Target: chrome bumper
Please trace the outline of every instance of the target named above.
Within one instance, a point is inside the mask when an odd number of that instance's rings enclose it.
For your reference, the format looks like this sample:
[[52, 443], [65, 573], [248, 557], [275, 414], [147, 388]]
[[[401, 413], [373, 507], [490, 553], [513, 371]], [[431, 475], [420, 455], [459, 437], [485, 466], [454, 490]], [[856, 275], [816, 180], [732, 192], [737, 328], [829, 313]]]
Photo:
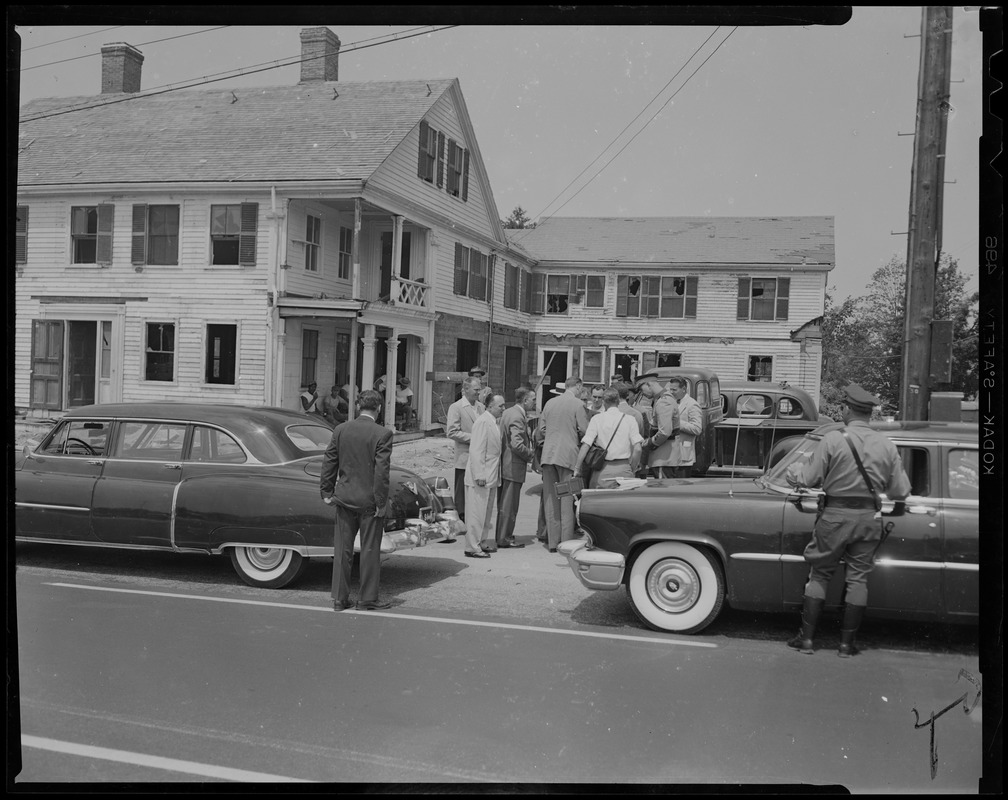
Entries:
[[385, 555], [408, 549], [425, 546], [429, 541], [437, 541], [453, 537], [460, 526], [464, 532], [464, 525], [458, 521], [456, 512], [449, 512], [454, 515], [454, 519], [449, 518], [444, 514], [439, 514], [440, 519], [435, 522], [425, 522], [419, 519], [408, 519], [404, 529], [393, 531], [386, 531], [383, 536], [381, 546], [381, 553]]
[[565, 556], [573, 573], [586, 588], [597, 590], [615, 590], [621, 586], [625, 565], [624, 555], [596, 548], [588, 549], [586, 538], [564, 541], [558, 545], [558, 552]]

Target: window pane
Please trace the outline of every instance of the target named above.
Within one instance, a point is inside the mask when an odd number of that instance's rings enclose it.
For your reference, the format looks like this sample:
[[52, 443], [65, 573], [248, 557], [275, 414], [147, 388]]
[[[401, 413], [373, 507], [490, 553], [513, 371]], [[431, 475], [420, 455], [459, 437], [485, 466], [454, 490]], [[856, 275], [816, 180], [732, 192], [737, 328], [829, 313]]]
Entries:
[[168, 381], [173, 380], [174, 351], [174, 323], [147, 323], [147, 342], [145, 356], [145, 380]]
[[235, 381], [237, 325], [208, 325], [207, 330], [206, 372], [205, 379], [206, 383], [217, 384], [234, 385]]
[[948, 496], [953, 499], [979, 500], [979, 458], [977, 450], [951, 449], [948, 456], [948, 479], [949, 485]]
[[190, 453], [187, 460], [200, 462], [223, 463], [243, 463], [247, 460], [244, 452], [236, 441], [228, 434], [217, 429], [197, 425], [194, 429]]
[[117, 446], [114, 454], [116, 458], [154, 460], [162, 461], [169, 460], [180, 460], [185, 439], [186, 424], [153, 422], [127, 421], [120, 423]]

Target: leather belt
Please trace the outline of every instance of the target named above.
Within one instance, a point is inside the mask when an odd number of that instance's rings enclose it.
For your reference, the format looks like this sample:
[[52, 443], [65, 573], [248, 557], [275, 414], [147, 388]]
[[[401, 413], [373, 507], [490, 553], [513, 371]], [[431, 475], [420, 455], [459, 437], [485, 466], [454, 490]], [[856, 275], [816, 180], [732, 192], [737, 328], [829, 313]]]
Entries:
[[606, 464], [621, 463], [626, 463], [630, 460], [627, 458], [623, 458], [621, 459], [606, 459]]
[[875, 510], [876, 507], [874, 499], [867, 497], [826, 496], [825, 503], [825, 507], [839, 507], [841, 508]]

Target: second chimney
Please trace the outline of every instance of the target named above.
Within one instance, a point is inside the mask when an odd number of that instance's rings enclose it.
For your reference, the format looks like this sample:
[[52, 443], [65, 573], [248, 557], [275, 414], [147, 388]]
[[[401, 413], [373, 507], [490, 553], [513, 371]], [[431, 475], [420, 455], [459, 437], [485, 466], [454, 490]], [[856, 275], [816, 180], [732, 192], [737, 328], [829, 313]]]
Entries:
[[135, 93], [140, 91], [141, 83], [141, 69], [144, 57], [138, 49], [124, 42], [117, 42], [102, 46], [102, 80], [101, 93]]
[[323, 81], [338, 81], [338, 56], [341, 43], [338, 37], [328, 27], [302, 28], [300, 35], [302, 45], [300, 83]]

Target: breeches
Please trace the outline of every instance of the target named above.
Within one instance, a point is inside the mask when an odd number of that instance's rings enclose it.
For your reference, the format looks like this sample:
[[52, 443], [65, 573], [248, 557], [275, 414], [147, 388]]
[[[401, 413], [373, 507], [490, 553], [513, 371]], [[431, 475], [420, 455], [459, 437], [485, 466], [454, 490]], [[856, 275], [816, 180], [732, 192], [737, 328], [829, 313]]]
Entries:
[[874, 510], [831, 509], [827, 507], [817, 521], [812, 539], [804, 551], [804, 558], [811, 566], [809, 578], [805, 588], [805, 595], [812, 598], [825, 599], [828, 586], [842, 558], [845, 565], [846, 600], [849, 605], [867, 606], [867, 579], [874, 565], [874, 554], [881, 535], [881, 524], [874, 516]]

